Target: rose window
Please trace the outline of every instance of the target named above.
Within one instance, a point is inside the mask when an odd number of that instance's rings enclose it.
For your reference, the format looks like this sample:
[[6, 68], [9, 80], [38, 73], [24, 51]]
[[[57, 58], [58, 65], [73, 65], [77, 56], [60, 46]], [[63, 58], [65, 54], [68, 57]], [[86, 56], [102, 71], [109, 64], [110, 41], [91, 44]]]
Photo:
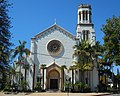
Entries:
[[49, 42], [47, 46], [47, 48], [48, 52], [52, 55], [56, 55], [60, 54], [63, 48], [62, 43], [60, 41], [56, 40], [53, 40]]

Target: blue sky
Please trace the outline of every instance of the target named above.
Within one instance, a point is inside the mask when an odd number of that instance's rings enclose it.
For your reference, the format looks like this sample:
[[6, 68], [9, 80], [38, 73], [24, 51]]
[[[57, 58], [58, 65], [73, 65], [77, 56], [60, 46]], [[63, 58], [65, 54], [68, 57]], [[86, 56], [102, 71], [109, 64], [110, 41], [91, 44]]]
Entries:
[[11, 32], [13, 35], [12, 41], [16, 47], [19, 43], [18, 44], [18, 40], [24, 41], [23, 40], [27, 41], [27, 48], [30, 48], [30, 38], [34, 36], [43, 30], [54, 24], [54, 20], [56, 19], [58, 25], [59, 25], [67, 30], [73, 34], [76, 35], [75, 29], [76, 31], [77, 17], [77, 10], [79, 5], [82, 4], [90, 4], [92, 7], [92, 21], [93, 21], [96, 34], [97, 41], [99, 41], [102, 43], [103, 43], [103, 39], [102, 39], [104, 35], [102, 31], [100, 29], [102, 26], [102, 24], [105, 24], [107, 18], [111, 18], [113, 15], [118, 16], [120, 16], [120, 0], [10, 0], [11, 3], [13, 3], [12, 9], [11, 7], [9, 14], [12, 19], [11, 20], [13, 28], [11, 28]]

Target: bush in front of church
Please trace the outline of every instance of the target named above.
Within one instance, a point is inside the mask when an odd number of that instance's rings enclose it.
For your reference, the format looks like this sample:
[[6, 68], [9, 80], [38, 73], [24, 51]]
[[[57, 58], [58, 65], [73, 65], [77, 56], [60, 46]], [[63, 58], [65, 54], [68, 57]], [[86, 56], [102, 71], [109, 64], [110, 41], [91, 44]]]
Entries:
[[37, 82], [35, 87], [34, 90], [38, 92], [40, 92], [42, 90], [41, 85], [41, 83], [39, 82]]
[[72, 92], [85, 92], [83, 93], [91, 92], [91, 89], [89, 85], [78, 81], [74, 84], [73, 83], [73, 87]]

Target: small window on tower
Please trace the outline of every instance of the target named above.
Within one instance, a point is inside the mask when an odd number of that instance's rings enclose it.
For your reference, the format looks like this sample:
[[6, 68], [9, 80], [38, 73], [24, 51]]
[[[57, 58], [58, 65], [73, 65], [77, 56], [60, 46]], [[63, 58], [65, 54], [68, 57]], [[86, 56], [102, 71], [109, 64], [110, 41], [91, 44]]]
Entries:
[[83, 40], [85, 40], [85, 30], [83, 30]]
[[86, 40], [90, 39], [89, 38], [89, 30], [86, 30]]

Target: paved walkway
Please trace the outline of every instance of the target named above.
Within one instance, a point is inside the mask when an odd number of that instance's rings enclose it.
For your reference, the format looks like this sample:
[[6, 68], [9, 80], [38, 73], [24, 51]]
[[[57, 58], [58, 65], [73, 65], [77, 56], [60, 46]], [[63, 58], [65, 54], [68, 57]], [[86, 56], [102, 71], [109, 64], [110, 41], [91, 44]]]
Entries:
[[[113, 96], [115, 95], [111, 95], [113, 94], [105, 93], [46, 93], [48, 92], [42, 93], [43, 92], [39, 93], [19, 93], [15, 94], [9, 93], [10, 94], [5, 94], [1, 92], [0, 91], [0, 96]], [[115, 96], [119, 96], [120, 96], [120, 94], [116, 95]]]

